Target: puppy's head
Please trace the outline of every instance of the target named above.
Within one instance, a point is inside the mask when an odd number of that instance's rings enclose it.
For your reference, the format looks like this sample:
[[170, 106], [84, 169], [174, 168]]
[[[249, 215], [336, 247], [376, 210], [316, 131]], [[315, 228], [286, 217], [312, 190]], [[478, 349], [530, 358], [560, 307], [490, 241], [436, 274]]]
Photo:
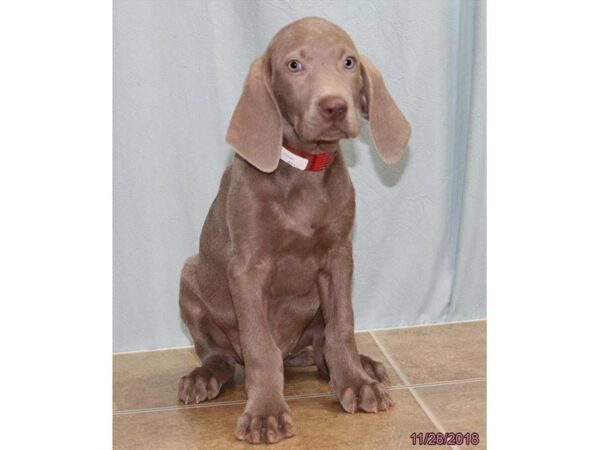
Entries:
[[262, 171], [271, 173], [278, 165], [283, 135], [282, 121], [287, 122], [299, 140], [305, 143], [332, 142], [357, 136], [359, 115], [369, 119], [374, 142], [381, 158], [387, 163], [394, 163], [401, 157], [410, 135], [410, 126], [387, 91], [380, 73], [366, 57], [359, 54], [349, 36], [337, 26], [321, 18], [305, 18], [286, 26], [274, 36], [266, 52], [252, 63], [245, 84], [243, 93], [233, 114], [227, 135], [227, 142], [246, 160]]
[[350, 38], [342, 29], [322, 19], [308, 18], [299, 21], [285, 27], [274, 37], [265, 54], [270, 70], [272, 90], [283, 118], [291, 125], [300, 140], [307, 143], [318, 141], [334, 141], [344, 138], [356, 137], [358, 133], [358, 118], [362, 83], [361, 81], [359, 55], [354, 44]]

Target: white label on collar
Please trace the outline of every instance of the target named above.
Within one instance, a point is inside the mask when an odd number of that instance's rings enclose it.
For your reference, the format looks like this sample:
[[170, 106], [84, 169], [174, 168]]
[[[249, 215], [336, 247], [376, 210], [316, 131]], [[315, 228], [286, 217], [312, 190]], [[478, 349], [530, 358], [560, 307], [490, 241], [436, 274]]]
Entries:
[[292, 166], [296, 168], [301, 170], [305, 170], [308, 164], [309, 160], [293, 153], [286, 149], [282, 147], [281, 157], [280, 159]]

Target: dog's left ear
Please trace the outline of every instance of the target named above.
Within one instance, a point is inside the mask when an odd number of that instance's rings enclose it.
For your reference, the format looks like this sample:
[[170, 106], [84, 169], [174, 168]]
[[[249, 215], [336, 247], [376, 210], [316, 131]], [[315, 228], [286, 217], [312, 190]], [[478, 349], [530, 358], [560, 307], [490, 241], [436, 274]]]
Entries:
[[393, 164], [399, 161], [405, 149], [411, 134], [411, 127], [403, 114], [395, 104], [384, 83], [381, 73], [366, 56], [360, 55], [361, 73], [363, 81], [363, 92], [365, 104], [361, 105], [364, 115], [369, 119], [372, 136], [379, 156], [386, 164]]

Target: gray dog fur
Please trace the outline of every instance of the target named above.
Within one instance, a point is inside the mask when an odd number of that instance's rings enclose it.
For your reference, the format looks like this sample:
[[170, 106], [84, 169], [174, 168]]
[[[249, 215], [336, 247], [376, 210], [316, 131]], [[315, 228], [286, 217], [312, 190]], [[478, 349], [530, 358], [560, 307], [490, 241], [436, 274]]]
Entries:
[[[265, 53], [252, 63], [239, 101], [231, 120], [226, 140], [237, 153], [232, 164], [225, 170], [217, 196], [209, 211], [200, 236], [200, 253], [187, 259], [181, 274], [180, 303], [182, 318], [189, 329], [202, 364], [180, 380], [179, 399], [186, 403], [215, 399], [224, 383], [232, 378], [236, 364], [244, 364], [248, 401], [235, 429], [235, 438], [253, 443], [274, 443], [295, 434], [291, 412], [283, 397], [284, 365], [316, 365], [321, 375], [328, 377], [344, 411], [386, 411], [392, 403], [385, 387], [389, 380], [383, 365], [357, 352], [351, 296], [353, 263], [350, 236], [355, 210], [354, 190], [339, 148], [339, 139], [357, 137], [359, 116], [368, 118], [377, 152], [387, 164], [400, 159], [410, 136], [410, 127], [385, 87], [381, 74], [364, 55], [359, 55], [350, 37], [336, 25], [319, 18], [304, 18], [285, 27], [276, 34]], [[301, 171], [279, 160], [284, 137], [293, 146], [307, 152], [337, 152], [333, 163], [322, 172]], [[300, 70], [290, 70], [289, 61], [297, 60]]]

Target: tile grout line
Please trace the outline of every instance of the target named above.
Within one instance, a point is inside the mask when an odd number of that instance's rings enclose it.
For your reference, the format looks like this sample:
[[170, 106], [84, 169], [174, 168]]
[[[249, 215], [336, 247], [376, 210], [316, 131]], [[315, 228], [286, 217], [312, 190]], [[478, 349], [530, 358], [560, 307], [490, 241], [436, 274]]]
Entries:
[[[370, 336], [375, 342], [398, 376], [407, 387], [408, 390], [431, 421], [440, 433], [446, 433], [445, 429], [441, 424], [433, 412], [418, 393], [417, 393], [415, 389], [410, 383], [410, 381], [404, 372], [403, 372], [390, 355], [373, 332], [369, 332]], [[454, 450], [459, 450], [459, 446], [449, 446]]]
[[242, 405], [246, 403], [246, 400], [233, 400], [231, 401], [225, 401], [213, 403], [206, 403], [186, 405], [177, 405], [148, 408], [132, 409], [116, 411], [113, 412], [113, 416], [119, 416], [141, 414], [145, 413], [168, 412], [182, 410], [186, 410], [199, 409], [223, 406], [227, 406]]
[[414, 388], [435, 387], [452, 385], [465, 384], [484, 382], [486, 381], [486, 377], [476, 377], [478, 378], [473, 378], [454, 380], [442, 381], [432, 382], [428, 382], [404, 385], [394, 385], [389, 388], [391, 390], [398, 390], [402, 388], [407, 388], [405, 389]]
[[[246, 404], [247, 399], [242, 400], [220, 401], [212, 403], [205, 403], [185, 405], [176, 405], [151, 408], [131, 409], [127, 410], [113, 411], [113, 416], [129, 415], [145, 413], [168, 412], [178, 410], [185, 410], [209, 408], [214, 407], [242, 405]], [[285, 396], [284, 399], [290, 401], [306, 399], [329, 397], [333, 397], [335, 393], [328, 393], [299, 394], [297, 395]]]
[[427, 323], [389, 327], [376, 328], [360, 330], [356, 330], [356, 333], [367, 332], [381, 331], [400, 330], [418, 328], [427, 327], [431, 327], [446, 326], [467, 323], [482, 322], [487, 321], [487, 318], [480, 318], [478, 319], [468, 319], [455, 321], [445, 322]]
[[[231, 406], [245, 404], [247, 399], [242, 400], [218, 401], [207, 403], [184, 405], [183, 404], [167, 406], [161, 406], [148, 408], [128, 409], [113, 411], [112, 416], [130, 415], [146, 413], [168, 412], [179, 410], [198, 409], [223, 406]], [[424, 383], [409, 385], [393, 385], [388, 388], [389, 391], [407, 390], [411, 388], [432, 387], [451, 385], [475, 383], [486, 381], [484, 377], [466, 379]], [[335, 397], [334, 392], [327, 392], [325, 393], [312, 393], [284, 396], [284, 399], [289, 401], [311, 399], [316, 398]]]
[[134, 354], [151, 352], [168, 351], [175, 350], [192, 349], [195, 347], [192, 345], [181, 345], [183, 346], [161, 347], [163, 348], [149, 349], [137, 350], [118, 352], [113, 352], [113, 356], [129, 355]]
[[[374, 328], [372, 329], [356, 330], [356, 333], [370, 333], [376, 331], [400, 330], [424, 327], [432, 327], [452, 325], [466, 323], [480, 322], [487, 321], [487, 318], [481, 318], [479, 319], [468, 319], [456, 321], [446, 322], [429, 323], [408, 325], [394, 327]], [[162, 347], [164, 348], [150, 349], [136, 350], [120, 352], [113, 352], [113, 356], [133, 354], [147, 352], [152, 352], [187, 349], [194, 348], [193, 345], [181, 345], [183, 346]]]

